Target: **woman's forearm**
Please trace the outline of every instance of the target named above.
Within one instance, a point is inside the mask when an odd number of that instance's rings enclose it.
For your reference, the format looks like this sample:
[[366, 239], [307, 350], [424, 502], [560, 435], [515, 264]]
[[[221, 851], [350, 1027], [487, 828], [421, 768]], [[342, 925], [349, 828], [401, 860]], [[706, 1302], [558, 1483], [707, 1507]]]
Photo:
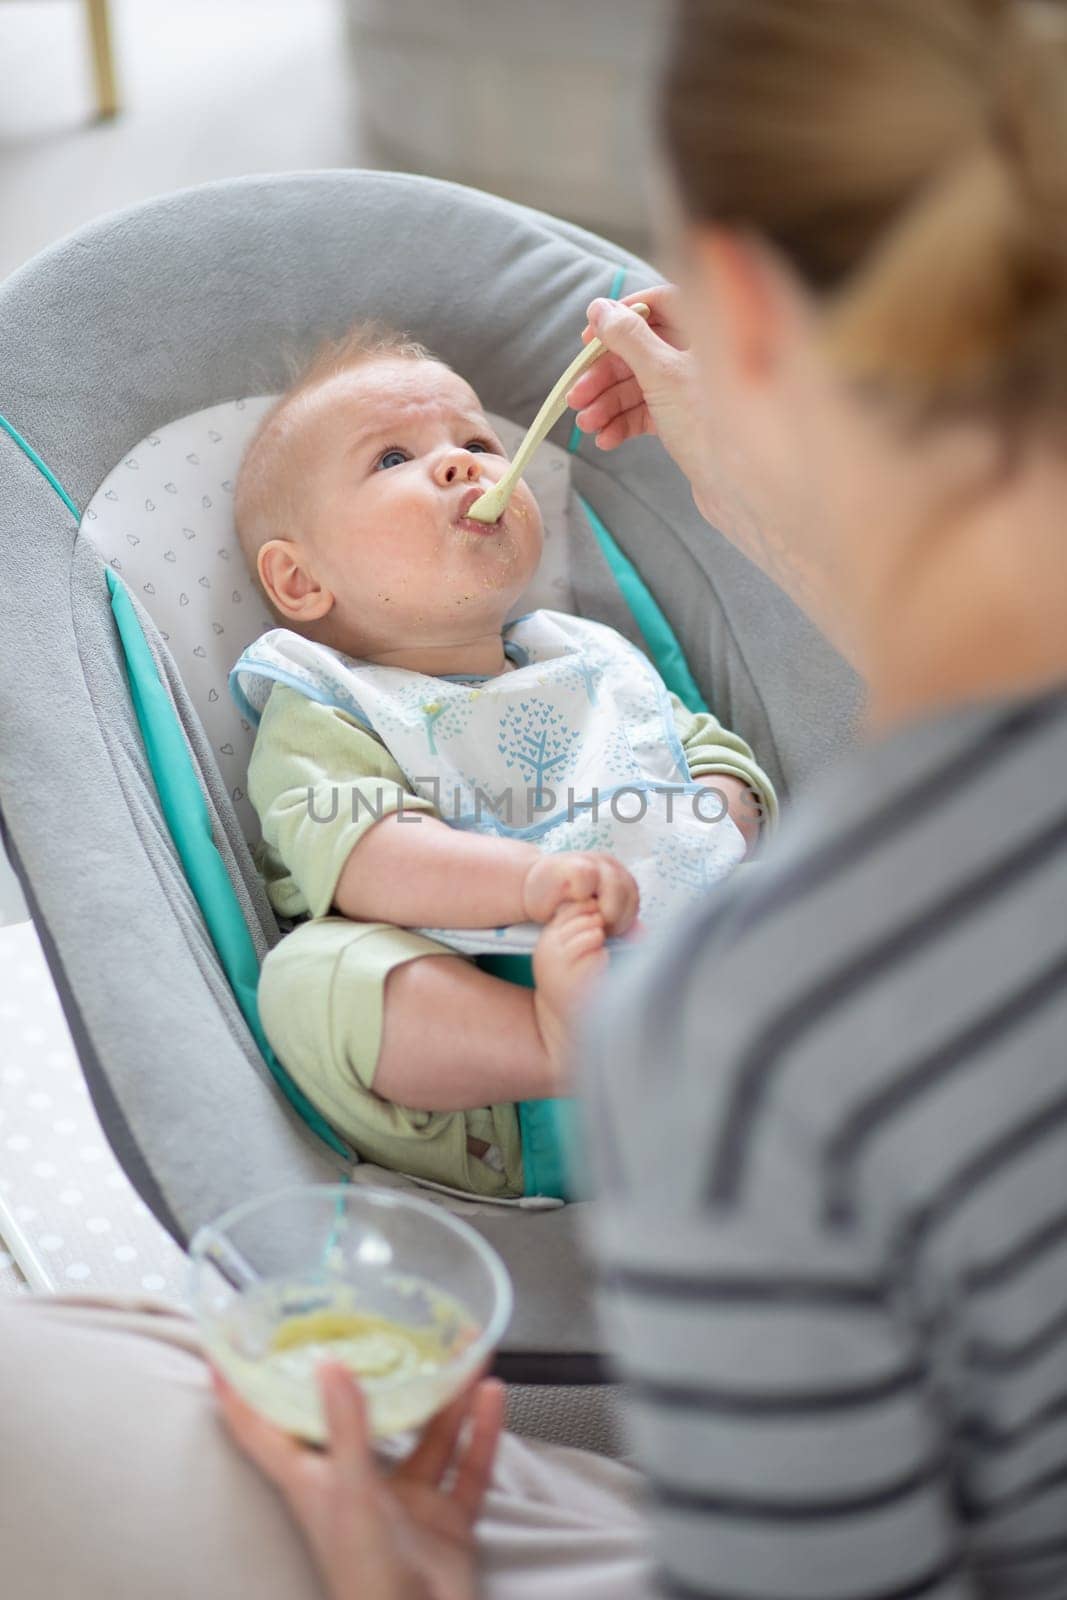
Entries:
[[382, 818], [364, 834], [347, 858], [334, 894], [334, 906], [344, 915], [361, 921], [386, 921], [403, 927], [495, 927], [526, 920], [523, 891], [528, 869], [540, 856], [534, 845], [463, 832], [423, 813], [398, 811]]

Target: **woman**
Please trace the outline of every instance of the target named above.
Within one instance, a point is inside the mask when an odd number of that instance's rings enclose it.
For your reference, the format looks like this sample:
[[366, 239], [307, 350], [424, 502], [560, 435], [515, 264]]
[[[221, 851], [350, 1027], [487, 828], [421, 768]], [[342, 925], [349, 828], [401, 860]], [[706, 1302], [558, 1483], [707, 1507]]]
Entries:
[[607, 1328], [629, 1383], [661, 1579], [648, 1575], [626, 1502], [626, 1472], [568, 1453], [532, 1456], [508, 1440], [484, 1501], [501, 1406], [492, 1387], [466, 1401], [471, 1436], [450, 1479], [463, 1407], [441, 1421], [399, 1478], [381, 1479], [369, 1462], [355, 1390], [327, 1375], [332, 1450], [313, 1458], [222, 1394], [233, 1434], [286, 1495], [334, 1600], [474, 1594], [476, 1517], [492, 1594], [844, 1597], [1067, 1594], [1067, 811], [1067, 563], [1061, 526], [1067, 476], [1061, 433], [1067, 410], [1067, 70], [1060, 8], [997, 0], [685, 0], [660, 97], [670, 196], [663, 209], [680, 288], [650, 291], [652, 323], [598, 301], [590, 325], [613, 352], [574, 390], [580, 425], [606, 449], [654, 431], [690, 478], [700, 510], [790, 590], [854, 660], [870, 686], [864, 743], [803, 798], [761, 867], [641, 956], [591, 1019], [580, 1051], [600, 1192], [595, 1239]]

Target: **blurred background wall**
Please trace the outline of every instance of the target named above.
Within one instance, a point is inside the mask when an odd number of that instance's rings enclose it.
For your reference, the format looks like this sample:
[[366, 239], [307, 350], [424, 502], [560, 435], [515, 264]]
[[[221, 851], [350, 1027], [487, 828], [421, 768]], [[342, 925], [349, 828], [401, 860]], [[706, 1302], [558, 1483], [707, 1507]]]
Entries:
[[670, 0], [353, 0], [347, 0], [346, 10], [361, 143], [370, 164], [430, 172], [480, 187], [581, 222], [641, 251], [646, 248], [647, 110], [655, 54]]
[[[667, 0], [0, 0], [0, 276], [90, 217], [170, 189], [243, 173], [354, 165], [400, 168], [466, 182], [571, 218], [639, 249], [647, 246], [644, 197], [647, 167], [643, 110]], [[118, 115], [100, 120], [90, 24], [94, 14], [109, 21]]]

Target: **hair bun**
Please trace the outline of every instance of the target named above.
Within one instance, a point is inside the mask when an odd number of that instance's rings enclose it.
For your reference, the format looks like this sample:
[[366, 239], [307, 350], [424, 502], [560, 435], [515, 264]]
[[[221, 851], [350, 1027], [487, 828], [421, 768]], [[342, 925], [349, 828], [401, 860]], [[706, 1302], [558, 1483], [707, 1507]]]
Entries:
[[1067, 0], [715, 0], [683, 0], [660, 101], [663, 134], [688, 216], [756, 230], [776, 248], [825, 306], [828, 342], [845, 370], [930, 409], [965, 407], [999, 417], [1067, 407]]
[[843, 294], [830, 322], [832, 340], [845, 365], [861, 376], [880, 378], [930, 404], [1013, 414], [1067, 406], [1067, 46], [1067, 7], [1047, 0], [973, 0], [987, 25], [988, 95], [972, 146], [941, 164], [914, 202], [887, 232]]

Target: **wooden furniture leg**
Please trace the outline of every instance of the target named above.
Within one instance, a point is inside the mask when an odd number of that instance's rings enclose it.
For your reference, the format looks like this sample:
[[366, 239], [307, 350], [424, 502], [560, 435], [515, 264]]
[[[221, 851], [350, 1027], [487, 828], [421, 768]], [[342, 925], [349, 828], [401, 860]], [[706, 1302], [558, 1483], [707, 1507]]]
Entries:
[[86, 0], [87, 16], [90, 38], [98, 115], [102, 119], [108, 119], [117, 115], [119, 109], [108, 0]]

